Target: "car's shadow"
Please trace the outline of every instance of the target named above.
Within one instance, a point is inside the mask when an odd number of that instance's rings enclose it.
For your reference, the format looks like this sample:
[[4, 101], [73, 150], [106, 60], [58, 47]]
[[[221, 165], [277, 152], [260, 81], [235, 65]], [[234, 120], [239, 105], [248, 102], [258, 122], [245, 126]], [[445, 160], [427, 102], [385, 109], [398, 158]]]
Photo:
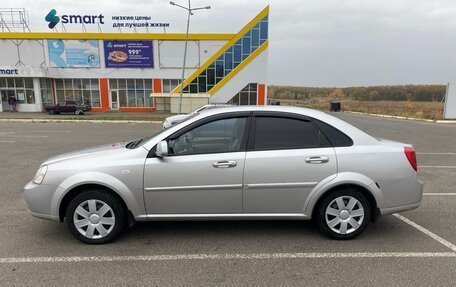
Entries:
[[375, 224], [370, 224], [365, 232], [355, 239], [348, 241], [340, 241], [332, 240], [321, 233], [312, 221], [284, 221], [280, 220], [254, 221], [173, 221], [151, 222], [138, 222], [132, 228], [128, 228], [114, 241], [110, 244], [92, 246], [83, 244], [72, 237], [65, 224], [46, 222], [37, 227], [33, 242], [41, 242], [47, 246], [57, 244], [63, 248], [62, 252], [79, 250], [83, 253], [90, 252], [99, 253], [106, 252], [119, 255], [146, 254], [185, 254], [208, 253], [256, 253], [287, 252], [366, 252], [377, 251], [381, 252], [394, 251], [401, 251], [409, 249], [407, 242], [417, 240], [417, 234], [415, 230], [392, 216], [379, 218]]

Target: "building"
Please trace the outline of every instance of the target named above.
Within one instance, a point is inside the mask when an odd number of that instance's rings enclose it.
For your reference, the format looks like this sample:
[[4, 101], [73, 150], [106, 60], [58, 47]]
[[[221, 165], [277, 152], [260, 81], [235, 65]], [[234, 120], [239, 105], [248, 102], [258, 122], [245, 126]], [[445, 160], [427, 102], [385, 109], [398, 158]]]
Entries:
[[450, 83], [447, 86], [445, 97], [444, 102], [445, 100], [444, 107], [444, 113], [443, 118], [451, 120], [456, 119], [456, 84]]
[[[180, 89], [185, 34], [167, 33], [67, 33], [51, 31], [46, 33], [24, 32], [6, 32], [0, 32], [0, 88], [1, 100], [0, 111], [9, 111], [8, 98], [15, 97], [18, 101], [18, 112], [41, 112], [46, 105], [52, 105], [64, 100], [74, 100], [91, 104], [95, 112], [107, 111], [111, 110], [151, 112], [157, 111], [176, 112]], [[185, 75], [183, 112], [206, 103], [230, 103], [238, 105], [264, 105], [267, 100], [267, 84], [269, 7], [266, 7], [236, 34], [190, 34], [189, 38], [186, 71]]]

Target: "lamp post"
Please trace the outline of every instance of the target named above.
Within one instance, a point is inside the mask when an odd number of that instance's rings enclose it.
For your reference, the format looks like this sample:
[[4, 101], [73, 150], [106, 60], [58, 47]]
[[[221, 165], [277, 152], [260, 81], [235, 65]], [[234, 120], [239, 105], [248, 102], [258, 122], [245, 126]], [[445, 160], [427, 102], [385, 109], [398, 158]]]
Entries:
[[170, 5], [179, 7], [185, 9], [188, 13], [187, 23], [186, 34], [185, 42], [184, 55], [182, 71], [181, 84], [180, 92], [179, 105], [178, 114], [181, 114], [183, 97], [184, 80], [185, 74], [186, 59], [187, 53], [187, 48], [189, 32], [190, 16], [194, 15], [193, 14], [193, 11], [206, 9], [210, 9], [211, 7], [209, 6], [193, 8], [191, 8], [191, 4], [190, 0], [188, 0], [188, 7], [183, 6], [171, 1]]

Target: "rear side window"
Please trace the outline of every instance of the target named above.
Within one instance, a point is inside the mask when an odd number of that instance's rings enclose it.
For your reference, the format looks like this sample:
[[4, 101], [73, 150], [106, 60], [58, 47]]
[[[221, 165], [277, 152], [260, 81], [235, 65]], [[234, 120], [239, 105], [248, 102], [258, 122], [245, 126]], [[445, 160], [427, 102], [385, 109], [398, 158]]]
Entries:
[[309, 148], [320, 147], [323, 145], [327, 145], [327, 140], [321, 132], [309, 121], [289, 118], [273, 117], [256, 117], [256, 121], [255, 134], [253, 146], [254, 150], [288, 149]]
[[319, 120], [313, 119], [315, 123], [323, 132], [327, 137], [331, 143], [334, 147], [342, 147], [354, 145], [352, 139], [343, 133], [339, 130], [328, 124]]

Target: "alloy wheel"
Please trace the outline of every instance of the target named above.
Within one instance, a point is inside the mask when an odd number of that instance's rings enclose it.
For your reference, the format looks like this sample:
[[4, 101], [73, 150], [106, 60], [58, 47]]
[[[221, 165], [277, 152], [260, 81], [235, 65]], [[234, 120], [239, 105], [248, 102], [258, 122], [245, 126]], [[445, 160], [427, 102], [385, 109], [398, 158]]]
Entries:
[[365, 216], [365, 212], [363, 207], [359, 200], [351, 196], [340, 196], [331, 201], [327, 207], [325, 213], [325, 218], [327, 226], [334, 232], [338, 234], [348, 234], [352, 233], [358, 229], [363, 222]]
[[99, 239], [104, 237], [108, 235], [114, 228], [116, 219], [112, 208], [106, 203], [100, 200], [96, 199], [91, 199], [84, 201], [78, 205], [74, 212], [73, 217], [74, 225], [80, 234], [90, 239]]

